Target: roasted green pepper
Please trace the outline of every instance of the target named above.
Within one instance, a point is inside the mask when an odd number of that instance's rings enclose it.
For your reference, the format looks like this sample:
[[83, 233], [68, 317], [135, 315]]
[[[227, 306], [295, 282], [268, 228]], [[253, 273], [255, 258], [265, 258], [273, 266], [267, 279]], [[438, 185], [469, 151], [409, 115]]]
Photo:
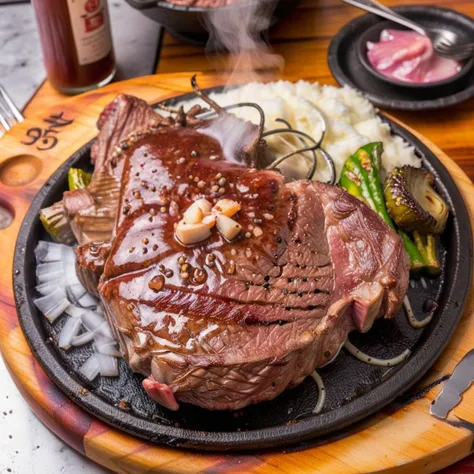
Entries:
[[423, 258], [425, 265], [424, 269], [426, 270], [428, 274], [435, 277], [441, 275], [441, 266], [436, 253], [436, 243], [435, 238], [433, 234], [423, 235], [416, 231], [413, 234], [416, 246]]
[[78, 168], [70, 168], [68, 172], [68, 177], [69, 191], [86, 188], [89, 183], [91, 179], [92, 174]]
[[445, 228], [449, 212], [447, 202], [434, 190], [434, 177], [429, 171], [411, 166], [405, 166], [395, 169], [390, 173], [385, 182], [384, 193], [388, 211], [398, 227], [408, 232], [416, 231], [423, 235], [430, 234], [441, 234]]
[[383, 150], [383, 144], [380, 142], [374, 142], [363, 146], [356, 151], [345, 163], [341, 174], [340, 185], [346, 189], [351, 194], [364, 201], [370, 207], [395, 231], [395, 227], [389, 215], [386, 207], [380, 175], [381, 157]]
[[60, 201], [47, 208], [42, 209], [40, 212], [40, 219], [45, 229], [52, 238], [57, 242], [65, 244], [71, 244], [74, 240], [74, 236], [69, 221], [66, 216], [64, 206], [62, 201]]
[[405, 249], [408, 254], [410, 258], [410, 271], [415, 275], [428, 268], [425, 261], [424, 256], [418, 247], [406, 233], [400, 230], [399, 229], [398, 233], [402, 239], [404, 244]]
[[389, 227], [398, 232], [402, 239], [406, 250], [410, 258], [410, 270], [414, 273], [418, 273], [423, 270], [427, 270], [431, 275], [436, 275], [436, 268], [441, 269], [435, 253], [434, 240], [430, 239], [425, 243], [422, 238], [415, 242], [403, 231], [397, 230], [387, 209], [380, 175], [381, 159], [384, 145], [380, 142], [373, 142], [362, 147], [347, 160], [343, 167], [339, 184], [351, 194], [364, 202], [377, 213], [386, 223]]

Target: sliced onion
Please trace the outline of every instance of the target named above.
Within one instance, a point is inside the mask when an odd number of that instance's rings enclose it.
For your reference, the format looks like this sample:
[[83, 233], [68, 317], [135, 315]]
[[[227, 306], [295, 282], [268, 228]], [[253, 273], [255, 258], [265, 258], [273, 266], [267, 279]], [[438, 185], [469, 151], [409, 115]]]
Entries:
[[72, 304], [71, 304], [66, 308], [65, 312], [69, 315], [71, 316], [80, 318], [85, 311], [83, 308], [80, 308]]
[[98, 299], [88, 293], [86, 293], [86, 294], [77, 300], [79, 305], [85, 308], [89, 309], [96, 308], [98, 304]]
[[37, 265], [36, 270], [37, 279], [39, 283], [57, 281], [58, 286], [71, 286], [81, 284], [76, 274], [74, 261], [61, 261], [59, 262], [51, 262]]
[[357, 348], [348, 340], [347, 340], [344, 346], [348, 351], [348, 352], [359, 360], [370, 365], [386, 367], [394, 366], [402, 362], [409, 357], [411, 353], [410, 349], [406, 349], [402, 354], [391, 359], [379, 359], [364, 353]]
[[44, 282], [36, 287], [36, 290], [43, 296], [50, 294], [55, 291], [58, 287], [58, 285], [54, 282]]
[[35, 257], [38, 262], [44, 262], [61, 261], [61, 256], [62, 249], [65, 245], [44, 241], [40, 241], [37, 246], [35, 250]]
[[86, 293], [87, 292], [85, 288], [79, 283], [77, 284], [71, 285], [66, 287], [66, 293], [69, 299], [78, 300], [82, 298]]
[[75, 263], [71, 264], [65, 264], [63, 267], [63, 275], [64, 277], [65, 285], [70, 286], [80, 284], [80, 282], [77, 276], [75, 268]]
[[63, 288], [58, 288], [53, 292], [40, 298], [34, 300], [33, 302], [37, 307], [52, 324], [65, 310], [70, 304], [66, 297], [65, 292]]
[[113, 338], [107, 337], [97, 331], [96, 332], [94, 340], [96, 345], [102, 345], [109, 344], [113, 343], [116, 344], [116, 342]]
[[107, 322], [105, 321], [97, 330], [97, 332], [109, 339], [114, 340], [114, 338], [109, 326]]
[[95, 356], [97, 359], [99, 367], [99, 371], [102, 376], [110, 377], [114, 377], [119, 375], [118, 362], [116, 358], [111, 356], [96, 352]]
[[322, 368], [328, 365], [334, 361], [337, 357], [344, 346], [344, 342], [342, 342], [339, 347], [338, 349], [335, 353], [331, 359], [330, 359], [325, 363], [322, 365], [318, 367], [321, 368]]
[[433, 310], [427, 317], [422, 320], [419, 320], [416, 318], [410, 302], [408, 296], [405, 296], [403, 303], [403, 306], [406, 312], [407, 318], [409, 323], [413, 328], [420, 329], [428, 325], [431, 321], [435, 312]]
[[98, 329], [105, 321], [103, 316], [93, 311], [89, 310], [83, 310], [81, 317], [83, 323], [86, 328], [90, 331], [94, 331]]
[[79, 371], [87, 380], [92, 381], [98, 376], [100, 372], [99, 367], [99, 363], [98, 359], [96, 355], [92, 355], [81, 367]]
[[79, 332], [81, 328], [82, 323], [80, 318], [69, 317], [66, 322], [60, 333], [59, 337], [58, 346], [63, 349], [66, 350], [70, 348], [73, 339]]
[[94, 340], [96, 335], [94, 331], [87, 331], [73, 338], [71, 342], [72, 346], [78, 347], [88, 343]]
[[53, 273], [62, 272], [63, 268], [63, 262], [58, 261], [60, 262], [55, 262], [45, 263], [37, 265], [36, 269], [36, 273], [37, 277], [39, 277], [46, 274]]
[[99, 375], [110, 377], [119, 376], [118, 364], [117, 360], [121, 355], [116, 345], [114, 338], [98, 300], [87, 292], [77, 277], [75, 269], [75, 257], [73, 249], [68, 246], [44, 241], [40, 241], [35, 250], [35, 254], [37, 262], [36, 272], [38, 285], [36, 289], [42, 296], [33, 302], [52, 324], [65, 311], [69, 316], [59, 335], [58, 347], [66, 350], [73, 346], [79, 346], [94, 341], [95, 354], [83, 364], [79, 371], [87, 380], [91, 381]]
[[311, 376], [312, 376], [316, 383], [318, 388], [318, 400], [316, 405], [312, 412], [313, 414], [317, 414], [320, 413], [324, 405], [326, 398], [326, 392], [323, 380], [322, 379], [319, 374], [315, 371], [314, 371]]
[[105, 343], [97, 343], [96, 342], [95, 347], [98, 353], [106, 355], [113, 357], [120, 358], [121, 354], [119, 350], [117, 349], [115, 340], [111, 342]]
[[54, 282], [59, 286], [63, 286], [64, 279], [64, 275], [62, 270], [60, 271], [48, 273], [44, 273], [40, 275], [37, 275], [37, 282], [41, 284], [41, 283], [48, 282]]

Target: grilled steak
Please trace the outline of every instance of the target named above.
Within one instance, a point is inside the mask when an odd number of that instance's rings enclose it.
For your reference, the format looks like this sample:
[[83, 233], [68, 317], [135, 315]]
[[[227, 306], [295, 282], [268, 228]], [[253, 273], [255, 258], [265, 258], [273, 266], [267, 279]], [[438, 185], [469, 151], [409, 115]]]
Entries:
[[73, 233], [80, 244], [109, 240], [112, 235], [116, 215], [122, 169], [121, 155], [114, 152], [119, 143], [136, 129], [144, 127], [151, 123], [157, 126], [167, 120], [154, 112], [145, 101], [131, 96], [119, 95], [113, 102], [106, 107], [100, 116], [97, 124], [100, 131], [98, 138], [93, 145], [91, 151], [91, 160], [95, 165], [94, 171], [90, 184], [84, 189], [64, 193], [63, 202]]
[[[377, 317], [391, 318], [400, 306], [407, 289], [409, 262], [400, 239], [372, 210], [340, 188], [311, 181], [286, 182], [279, 173], [252, 169], [224, 158], [225, 140], [209, 122], [190, 126], [172, 126], [148, 129], [127, 142], [122, 155], [123, 174], [113, 241], [104, 266], [99, 289], [106, 314], [132, 370], [145, 375], [144, 388], [154, 400], [173, 410], [178, 408], [178, 402], [188, 402], [210, 409], [235, 409], [275, 397], [288, 387], [297, 385], [316, 368], [333, 358], [352, 330], [367, 331]], [[223, 196], [241, 203], [241, 211], [234, 217], [244, 229], [236, 240], [228, 242], [215, 229], [207, 240], [191, 246], [185, 246], [175, 239], [175, 227], [188, 207], [200, 197], [214, 203]]]

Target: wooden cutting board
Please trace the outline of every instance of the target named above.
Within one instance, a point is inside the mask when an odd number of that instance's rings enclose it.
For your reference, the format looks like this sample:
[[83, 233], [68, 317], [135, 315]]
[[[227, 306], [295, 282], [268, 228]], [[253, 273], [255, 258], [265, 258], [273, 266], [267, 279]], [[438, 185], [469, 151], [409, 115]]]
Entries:
[[[38, 417], [65, 442], [91, 459], [118, 473], [182, 473], [277, 472], [290, 474], [324, 472], [347, 474], [366, 472], [415, 473], [433, 472], [457, 461], [473, 451], [474, 431], [474, 388], [467, 391], [462, 402], [445, 422], [429, 416], [429, 406], [440, 390], [439, 385], [402, 407], [393, 405], [337, 436], [321, 442], [307, 443], [305, 449], [234, 454], [185, 451], [149, 443], [112, 428], [75, 405], [49, 380], [33, 356], [20, 328], [14, 302], [11, 273], [16, 237], [30, 202], [49, 176], [73, 153], [97, 134], [95, 122], [102, 109], [119, 93], [133, 94], [151, 103], [190, 91], [189, 79], [192, 73], [151, 76], [113, 84], [100, 90], [72, 98], [48, 108], [36, 117], [17, 125], [0, 140], [0, 205], [10, 210], [14, 217], [10, 226], [0, 230], [0, 247], [2, 252], [0, 280], [0, 348], [8, 368], [19, 389]], [[425, 387], [451, 372], [457, 363], [474, 345], [474, 291], [470, 292], [463, 318], [447, 349], [419, 385]], [[461, 169], [431, 142], [410, 130], [434, 152], [453, 176], [467, 204], [472, 225], [474, 221], [474, 186]], [[217, 76], [201, 75], [197, 77], [202, 88], [221, 84]], [[474, 258], [467, 253], [464, 258]]]

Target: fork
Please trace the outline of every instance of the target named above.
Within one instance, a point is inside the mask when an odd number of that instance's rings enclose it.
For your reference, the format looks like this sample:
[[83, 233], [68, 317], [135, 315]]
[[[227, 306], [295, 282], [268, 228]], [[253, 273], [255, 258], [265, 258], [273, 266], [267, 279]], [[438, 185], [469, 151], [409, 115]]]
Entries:
[[474, 44], [459, 44], [459, 37], [453, 32], [445, 30], [428, 28], [421, 25], [401, 15], [380, 3], [376, 0], [342, 0], [346, 3], [366, 11], [370, 12], [406, 27], [420, 34], [429, 38], [435, 51], [441, 56], [453, 59], [461, 60], [466, 59], [474, 53]]
[[16, 122], [20, 123], [25, 119], [6, 92], [4, 88], [0, 84], [0, 123], [5, 131], [10, 130]]
[[445, 47], [444, 45], [440, 45], [437, 52], [441, 55], [451, 59], [462, 60], [466, 59], [474, 54], [474, 43], [464, 43], [466, 44], [457, 45], [455, 44], [449, 47]]

